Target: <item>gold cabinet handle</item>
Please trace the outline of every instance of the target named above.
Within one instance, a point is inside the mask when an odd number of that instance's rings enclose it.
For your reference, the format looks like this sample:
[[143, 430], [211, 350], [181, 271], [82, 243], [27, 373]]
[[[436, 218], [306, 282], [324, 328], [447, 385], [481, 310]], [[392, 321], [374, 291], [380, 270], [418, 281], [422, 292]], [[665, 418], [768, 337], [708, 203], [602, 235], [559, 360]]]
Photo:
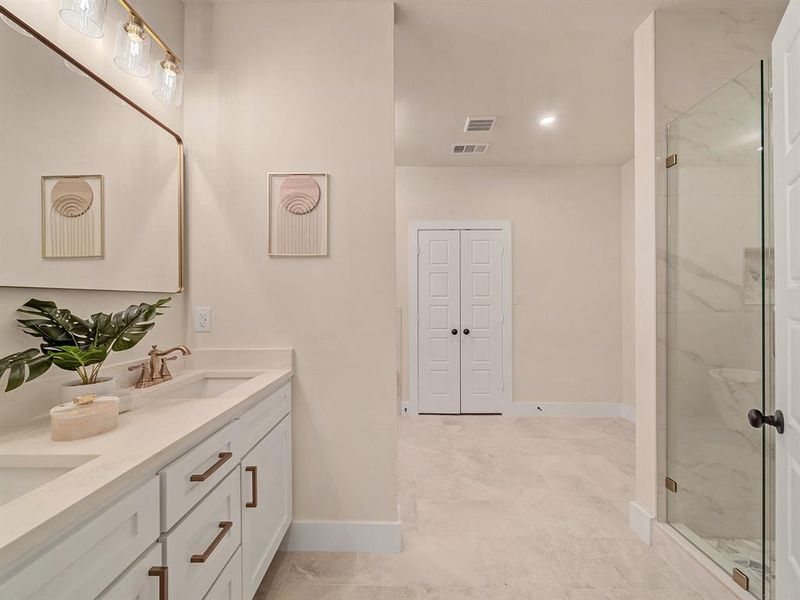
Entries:
[[149, 568], [148, 575], [151, 576], [158, 577], [159, 581], [158, 584], [159, 594], [158, 596], [159, 600], [168, 600], [168, 567], [164, 566], [157, 566]]
[[191, 556], [190, 563], [204, 563], [210, 556], [228, 532], [233, 528], [233, 521], [221, 521], [219, 523], [220, 531], [212, 542], [202, 554], [196, 554]]
[[195, 482], [202, 482], [208, 479], [214, 473], [228, 460], [233, 456], [233, 452], [220, 452], [218, 455], [218, 460], [205, 471], [201, 474], [192, 474], [190, 477], [190, 481]]
[[244, 471], [252, 473], [251, 485], [252, 487], [252, 501], [246, 503], [245, 506], [247, 508], [256, 508], [258, 505], [257, 478], [257, 466], [246, 466]]

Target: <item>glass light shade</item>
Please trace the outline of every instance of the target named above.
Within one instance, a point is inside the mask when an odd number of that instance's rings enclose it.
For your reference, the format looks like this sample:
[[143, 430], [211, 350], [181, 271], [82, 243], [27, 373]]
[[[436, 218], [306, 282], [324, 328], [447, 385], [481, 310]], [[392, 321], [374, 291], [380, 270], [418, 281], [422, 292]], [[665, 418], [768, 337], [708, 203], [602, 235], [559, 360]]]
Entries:
[[167, 58], [159, 63], [155, 73], [154, 82], [153, 96], [158, 100], [164, 104], [172, 106], [178, 106], [182, 103], [184, 73], [179, 64], [171, 58]]
[[60, 4], [59, 17], [69, 26], [85, 35], [94, 38], [102, 38], [104, 33], [103, 29], [105, 16], [107, 5], [107, 0], [60, 0]]
[[151, 40], [141, 24], [133, 20], [119, 22], [117, 28], [114, 62], [121, 70], [138, 77], [147, 77], [150, 69], [150, 52]]

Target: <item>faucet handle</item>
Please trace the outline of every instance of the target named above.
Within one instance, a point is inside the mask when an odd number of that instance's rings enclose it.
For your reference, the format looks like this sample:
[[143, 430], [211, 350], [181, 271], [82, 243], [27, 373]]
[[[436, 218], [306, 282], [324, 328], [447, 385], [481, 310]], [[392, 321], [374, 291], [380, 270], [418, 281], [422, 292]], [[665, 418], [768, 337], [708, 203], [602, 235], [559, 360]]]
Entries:
[[130, 371], [135, 371], [136, 369], [140, 369], [140, 375], [135, 385], [138, 388], [145, 387], [148, 382], [152, 381], [152, 377], [149, 373], [149, 368], [147, 362], [143, 362], [138, 364], [129, 366], [128, 369]]
[[167, 363], [169, 361], [176, 360], [179, 358], [176, 356], [169, 357], [161, 357], [161, 365], [159, 373], [160, 378], [164, 379], [168, 379], [172, 377], [171, 372], [169, 371]]

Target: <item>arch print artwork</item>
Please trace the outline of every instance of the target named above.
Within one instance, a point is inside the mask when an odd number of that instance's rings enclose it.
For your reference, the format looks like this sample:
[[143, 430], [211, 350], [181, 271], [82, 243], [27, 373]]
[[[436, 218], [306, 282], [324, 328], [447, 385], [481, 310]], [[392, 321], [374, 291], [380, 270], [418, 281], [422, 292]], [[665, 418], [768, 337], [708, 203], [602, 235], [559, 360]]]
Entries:
[[104, 256], [104, 183], [102, 175], [90, 175], [86, 176], [42, 176], [42, 257], [47, 259], [52, 258], [98, 258]]
[[269, 197], [269, 232], [268, 251], [271, 256], [327, 256], [327, 173], [270, 173], [268, 177]]

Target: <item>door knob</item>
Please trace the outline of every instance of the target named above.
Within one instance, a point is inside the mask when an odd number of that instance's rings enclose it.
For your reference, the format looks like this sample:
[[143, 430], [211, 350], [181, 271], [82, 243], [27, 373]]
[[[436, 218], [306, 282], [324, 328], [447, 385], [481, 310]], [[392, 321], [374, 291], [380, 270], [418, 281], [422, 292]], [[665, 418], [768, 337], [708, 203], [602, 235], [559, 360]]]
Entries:
[[463, 331], [463, 332], [465, 335], [469, 335], [470, 334], [470, 330], [467, 328], [466, 327]]
[[775, 427], [778, 434], [784, 434], [784, 419], [783, 414], [780, 410], [776, 410], [774, 415], [769, 415], [765, 416], [759, 409], [751, 409], [748, 413], [748, 420], [751, 426], [755, 428], [760, 428], [765, 425], [769, 425]]
[[458, 329], [455, 328], [451, 330], [452, 335], [457, 335], [458, 333]]

